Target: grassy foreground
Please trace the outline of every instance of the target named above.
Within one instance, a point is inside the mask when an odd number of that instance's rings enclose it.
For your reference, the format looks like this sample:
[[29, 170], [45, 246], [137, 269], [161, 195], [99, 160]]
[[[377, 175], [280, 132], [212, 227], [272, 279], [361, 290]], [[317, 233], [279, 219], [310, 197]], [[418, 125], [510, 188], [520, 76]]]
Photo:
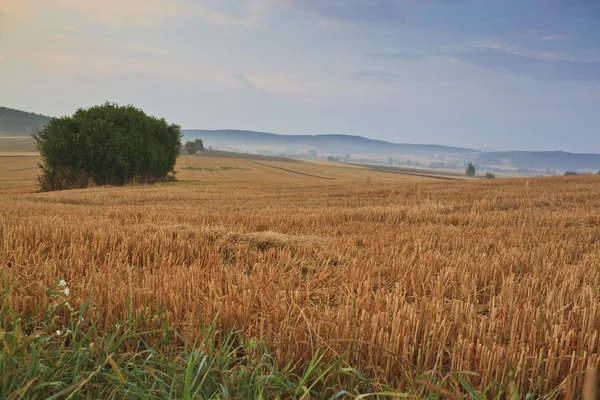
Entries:
[[[463, 398], [462, 393], [473, 399], [500, 398], [521, 398], [513, 381], [488, 386], [494, 397], [475, 391], [468, 382], [468, 377], [475, 374], [465, 372], [452, 374], [437, 380], [416, 377], [413, 390], [402, 393], [394, 392], [389, 385], [371, 382], [368, 377], [347, 364], [342, 356], [332, 359], [322, 352], [316, 352], [308, 363], [301, 365], [279, 365], [266, 349], [265, 345], [255, 338], [245, 342], [236, 332], [218, 332], [215, 322], [200, 326], [197, 342], [188, 342], [170, 326], [166, 314], [143, 312], [136, 316], [129, 313], [126, 319], [104, 331], [99, 330], [89, 303], [74, 309], [69, 302], [69, 289], [64, 281], [57, 280], [54, 287], [45, 289], [50, 302], [42, 317], [34, 319], [15, 313], [11, 307], [12, 293], [9, 279], [3, 279], [3, 289], [0, 293], [0, 337], [3, 343], [0, 358], [0, 399], [40, 398], [53, 399], [101, 398], [178, 399], [239, 399], [288, 398], [318, 399], [407, 398]], [[558, 389], [544, 398], [552, 398], [560, 393]]]

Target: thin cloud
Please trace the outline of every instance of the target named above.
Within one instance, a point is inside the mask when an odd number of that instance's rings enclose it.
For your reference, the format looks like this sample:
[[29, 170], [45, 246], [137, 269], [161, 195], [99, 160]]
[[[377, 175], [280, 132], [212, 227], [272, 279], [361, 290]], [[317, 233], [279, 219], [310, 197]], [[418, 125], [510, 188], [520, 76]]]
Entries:
[[124, 50], [128, 52], [149, 54], [154, 55], [168, 55], [169, 53], [165, 50], [160, 48], [154, 47], [132, 42], [107, 41], [106, 43], [117, 48]]
[[253, 92], [256, 91], [256, 87], [242, 74], [240, 73], [236, 73], [238, 74], [234, 74], [234, 78], [241, 86], [242, 87]]
[[81, 32], [82, 30], [82, 28], [75, 26], [68, 25], [66, 26], [62, 26], [61, 25], [60, 30], [70, 32]]
[[346, 75], [348, 78], [358, 80], [364, 80], [385, 81], [390, 81], [398, 79], [399, 75], [395, 73], [383, 71], [369, 70], [365, 70], [357, 72]]
[[460, 60], [487, 68], [499, 70], [504, 70], [539, 80], [546, 81], [567, 81], [590, 82], [600, 82], [600, 62], [565, 60], [536, 58], [524, 56], [516, 53], [503, 50], [488, 46], [484, 47], [475, 47], [455, 53], [454, 57]]
[[424, 0], [417, 2], [410, 0], [301, 0], [279, 0], [281, 3], [286, 4], [290, 7], [300, 11], [316, 16], [320, 19], [345, 21], [355, 23], [378, 24], [404, 24], [407, 20], [405, 14], [415, 7], [421, 4], [439, 4], [444, 5], [465, 3], [471, 0]]
[[391, 60], [408, 61], [412, 61], [414, 62], [423, 60], [421, 58], [413, 54], [408, 53], [392, 52], [375, 52], [367, 54], [368, 57], [378, 59]]
[[43, 20], [42, 16], [45, 11], [51, 11], [56, 13], [68, 11], [74, 14], [78, 19], [83, 21], [99, 23], [112, 28], [122, 28], [134, 26], [155, 27], [160, 25], [170, 18], [177, 17], [185, 17], [193, 15], [194, 8], [179, 2], [174, 2], [166, 0], [147, 0], [143, 2], [136, 0], [105, 0], [101, 1], [91, 0], [5, 0], [6, 4], [0, 5], [0, 11], [11, 13], [22, 18], [36, 19]]
[[472, 50], [484, 50], [488, 49], [512, 54], [524, 57], [536, 59], [553, 61], [566, 60], [566, 58], [563, 54], [554, 52], [538, 51], [520, 48], [518, 46], [495, 43], [492, 44], [488, 44], [472, 46]]
[[568, 38], [569, 36], [570, 35], [562, 34], [558, 34], [554, 35], [549, 35], [541, 37], [541, 40], [546, 40], [544, 41], [553, 40], [563, 40]]
[[325, 19], [341, 20], [353, 22], [392, 23], [403, 23], [405, 19], [402, 5], [403, 1], [395, 0], [347, 0], [343, 1], [335, 0], [287, 0], [288, 5], [298, 10], [319, 16]]

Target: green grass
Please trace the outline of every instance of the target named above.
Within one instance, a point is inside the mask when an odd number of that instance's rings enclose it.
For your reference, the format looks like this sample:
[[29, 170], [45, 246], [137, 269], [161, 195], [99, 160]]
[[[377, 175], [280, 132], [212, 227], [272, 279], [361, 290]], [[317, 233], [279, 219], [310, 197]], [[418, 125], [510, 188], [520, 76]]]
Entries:
[[354, 369], [342, 358], [333, 359], [318, 351], [305, 365], [279, 364], [269, 352], [266, 345], [256, 338], [244, 341], [239, 332], [220, 332], [215, 321], [199, 327], [199, 339], [192, 343], [183, 339], [169, 324], [164, 313], [143, 312], [137, 315], [130, 312], [120, 323], [104, 328], [90, 301], [76, 309], [70, 305], [66, 284], [57, 280], [54, 288], [46, 289], [50, 304], [40, 318], [16, 314], [11, 306], [10, 280], [2, 280], [0, 295], [0, 399], [27, 399], [34, 398], [57, 399], [114, 398], [125, 399], [332, 399], [417, 398], [421, 399], [464, 398], [453, 394], [459, 391], [471, 399], [504, 398], [519, 398], [513, 384], [499, 385], [487, 389], [495, 392], [494, 398], [475, 392], [468, 381], [470, 373], [451, 374], [436, 382], [415, 379], [409, 393], [394, 393], [390, 385], [375, 384], [365, 375]]

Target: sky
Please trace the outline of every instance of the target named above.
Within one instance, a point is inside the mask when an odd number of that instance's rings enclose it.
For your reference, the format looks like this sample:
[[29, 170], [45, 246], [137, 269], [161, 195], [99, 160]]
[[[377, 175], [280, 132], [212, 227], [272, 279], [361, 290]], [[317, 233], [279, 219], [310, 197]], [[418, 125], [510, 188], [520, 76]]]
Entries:
[[600, 154], [600, 0], [101, 0], [0, 0], [0, 105], [53, 116], [69, 115], [79, 108], [109, 102], [131, 104], [186, 129], [245, 129], [287, 134], [352, 134], [401, 143], [431, 143], [487, 150], [558, 150]]

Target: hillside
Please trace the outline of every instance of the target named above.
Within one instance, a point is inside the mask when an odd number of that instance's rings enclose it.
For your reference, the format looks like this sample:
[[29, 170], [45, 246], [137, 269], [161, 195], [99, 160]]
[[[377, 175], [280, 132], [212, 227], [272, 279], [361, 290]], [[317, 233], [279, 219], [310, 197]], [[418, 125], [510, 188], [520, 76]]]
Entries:
[[550, 152], [507, 151], [509, 152], [499, 152], [480, 154], [477, 160], [479, 164], [495, 165], [508, 164], [520, 168], [550, 169], [569, 170], [600, 170], [600, 155], [596, 154], [577, 154], [559, 151]]
[[0, 107], [0, 136], [12, 136], [23, 137], [31, 135], [34, 130], [43, 128], [49, 121], [50, 117], [33, 113], [13, 109], [4, 107]]
[[446, 155], [465, 155], [477, 152], [471, 149], [450, 146], [395, 143], [358, 136], [339, 134], [309, 135], [283, 135], [261, 132], [237, 130], [184, 130], [184, 136], [191, 139], [202, 138], [208, 145], [217, 146], [235, 146], [241, 149], [263, 147], [267, 149], [275, 147], [281, 150], [298, 147], [315, 149], [319, 152], [341, 154], [347, 153], [372, 154], [383, 154]]
[[[467, 148], [430, 144], [395, 143], [358, 136], [339, 134], [309, 135], [288, 135], [242, 130], [183, 130], [184, 140], [202, 139], [207, 147], [268, 155], [276, 155], [283, 153], [289, 156], [304, 158], [317, 158], [314, 154], [310, 155], [311, 149], [321, 155], [333, 154], [343, 156], [352, 154], [355, 162], [367, 162], [371, 158], [377, 159], [377, 163], [387, 163], [389, 157], [394, 159], [394, 164], [414, 165], [414, 160], [421, 160], [420, 166], [426, 166], [430, 164], [442, 164], [439, 168], [462, 169], [464, 163], [473, 162], [477, 164], [481, 172], [491, 170], [500, 173], [514, 173], [537, 174], [549, 171], [560, 173], [570, 170], [589, 171], [600, 171], [600, 154], [580, 154], [557, 151], [553, 152], [519, 151], [495, 152], [485, 152]], [[32, 132], [43, 127], [50, 119], [46, 116], [4, 107], [0, 107], [0, 151], [33, 151], [33, 144], [29, 140]], [[409, 159], [413, 159], [413, 164], [405, 164]]]

